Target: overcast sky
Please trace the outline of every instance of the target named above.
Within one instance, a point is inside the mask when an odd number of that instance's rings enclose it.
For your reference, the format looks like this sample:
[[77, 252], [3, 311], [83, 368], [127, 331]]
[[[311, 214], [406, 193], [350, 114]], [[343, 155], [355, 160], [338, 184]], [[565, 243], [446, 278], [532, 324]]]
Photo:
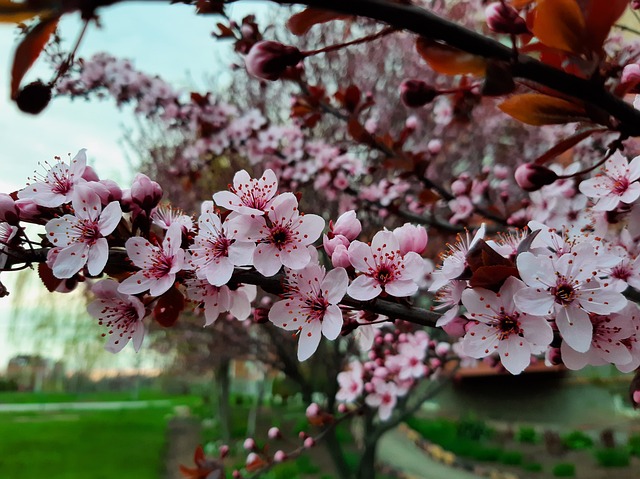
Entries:
[[[75, 155], [79, 149], [86, 148], [90, 162], [101, 177], [115, 179], [125, 188], [133, 175], [122, 148], [123, 128], [132, 124], [132, 115], [127, 111], [120, 112], [110, 100], [87, 102], [80, 100], [55, 99], [41, 115], [34, 116], [21, 113], [9, 99], [10, 68], [17, 37], [15, 26], [0, 23], [0, 82], [0, 191], [8, 193], [24, 186], [27, 178], [38, 168], [38, 162], [50, 160], [55, 156]], [[103, 9], [101, 13], [102, 29], [90, 28], [78, 52], [78, 56], [89, 57], [95, 52], [106, 51], [116, 56], [132, 59], [137, 68], [148, 73], [157, 74], [177, 86], [205, 86], [207, 77], [215, 73], [216, 67], [220, 68], [220, 53], [215, 50], [228, 48], [228, 42], [218, 43], [211, 36], [220, 17], [195, 15], [193, 7], [178, 4], [174, 5], [149, 3], [140, 4], [126, 3]], [[18, 344], [8, 342], [8, 325], [11, 320], [11, 297], [0, 299], [0, 372], [4, 369], [7, 359], [17, 352], [29, 352], [31, 341], [27, 338], [21, 338]], [[73, 43], [81, 27], [79, 15], [66, 15], [60, 25], [60, 33], [68, 46]], [[246, 14], [264, 11], [265, 3], [244, 2], [230, 10], [233, 18], [239, 19]], [[45, 81], [50, 80], [51, 72], [38, 64], [22, 84], [41, 77]], [[11, 288], [11, 275], [3, 274], [1, 280]], [[59, 356], [59, 350], [53, 349], [49, 353]]]

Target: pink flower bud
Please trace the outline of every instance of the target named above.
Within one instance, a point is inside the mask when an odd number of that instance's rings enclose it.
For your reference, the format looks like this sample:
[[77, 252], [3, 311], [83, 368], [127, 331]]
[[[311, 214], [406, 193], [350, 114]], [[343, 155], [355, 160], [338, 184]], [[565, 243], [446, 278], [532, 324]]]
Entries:
[[232, 474], [233, 478], [234, 479], [241, 479], [242, 477], [241, 472], [238, 470], [234, 470]]
[[351, 210], [342, 214], [331, 228], [331, 232], [335, 235], [341, 235], [350, 241], [354, 240], [360, 235], [362, 228], [360, 221], [357, 219], [355, 210]]
[[282, 436], [281, 435], [279, 428], [275, 427], [271, 427], [268, 431], [268, 437], [271, 439], [276, 439]]
[[323, 235], [323, 246], [326, 253], [330, 256], [334, 255], [335, 249], [339, 246], [343, 247], [348, 248], [350, 244], [350, 242], [345, 236], [341, 235], [335, 235], [333, 238], [329, 239], [328, 235]]
[[281, 450], [277, 450], [279, 451], [276, 451], [273, 458], [275, 463], [276, 461], [277, 463], [285, 461], [287, 458], [287, 456], [285, 452]]
[[311, 403], [306, 410], [306, 417], [308, 418], [312, 418], [317, 417], [320, 413], [320, 407], [315, 403]]
[[409, 108], [418, 108], [432, 102], [439, 94], [437, 90], [422, 80], [409, 79], [402, 82], [400, 86], [400, 94], [402, 102]]
[[640, 407], [640, 390], [635, 390], [632, 395], [632, 399], [634, 404], [634, 406], [636, 409], [639, 405]]
[[554, 183], [557, 179], [557, 174], [548, 168], [531, 163], [527, 163], [518, 167], [515, 172], [515, 179], [518, 185], [525, 191], [534, 191], [538, 190], [544, 186]]
[[14, 199], [9, 195], [4, 193], [0, 193], [0, 220], [8, 223], [12, 225], [17, 225], [19, 222], [19, 209]]
[[228, 456], [230, 450], [229, 446], [225, 444], [226, 445], [222, 445], [219, 449], [219, 457], [222, 459]]
[[348, 412], [348, 408], [346, 404], [342, 403], [341, 402], [338, 406], [338, 412], [342, 414], [344, 414]]
[[243, 448], [248, 451], [253, 450], [256, 448], [256, 444], [254, 439], [252, 438], [246, 438], [243, 444]]
[[311, 437], [309, 437], [304, 440], [304, 447], [308, 449], [309, 448], [313, 447], [315, 444], [315, 440]]
[[514, 34], [523, 34], [529, 32], [525, 21], [512, 6], [499, 2], [495, 2], [486, 7], [485, 12], [487, 24], [491, 30], [497, 33]]
[[19, 211], [20, 220], [27, 222], [36, 222], [41, 218], [42, 212], [40, 208], [33, 200], [28, 198], [16, 200], [15, 204]]
[[298, 64], [305, 56], [296, 47], [284, 45], [280, 43], [272, 41], [260, 41], [253, 46], [245, 58], [245, 63], [247, 71], [253, 76], [264, 79], [274, 81], [280, 78], [288, 67], [292, 67]]
[[338, 245], [331, 256], [332, 265], [337, 268], [340, 267], [347, 269], [351, 267], [351, 265], [347, 248], [343, 245]]
[[261, 459], [255, 452], [252, 452], [247, 456], [246, 461], [246, 465], [249, 466], [255, 466], [263, 461]]
[[621, 83], [627, 85], [629, 89], [637, 85], [640, 81], [640, 65], [633, 63], [625, 66], [622, 72], [621, 79]]
[[412, 115], [413, 116], [408, 117], [405, 122], [405, 126], [407, 129], [414, 130], [418, 127], [418, 120], [416, 116]]
[[428, 242], [428, 235], [425, 227], [413, 225], [409, 223], [405, 223], [404, 225], [393, 230], [393, 234], [396, 238], [398, 240], [401, 253], [403, 256], [409, 252], [414, 252], [420, 255], [425, 249]]
[[468, 322], [467, 320], [459, 316], [446, 324], [442, 326], [443, 329], [450, 337], [455, 338], [461, 337], [465, 335], [466, 331], [465, 327]]
[[640, 9], [640, 0], [632, 0], [631, 3], [631, 7], [633, 10], [637, 10]]
[[460, 179], [458, 179], [453, 182], [452, 181], [451, 189], [452, 193], [456, 196], [460, 196], [466, 194], [468, 190], [468, 186], [466, 182]]
[[159, 184], [142, 173], [138, 173], [134, 179], [130, 192], [131, 197], [131, 201], [137, 205], [143, 210], [147, 212], [157, 206], [163, 194], [162, 189]]
[[97, 174], [93, 168], [91, 166], [87, 165], [81, 177], [87, 181], [91, 181], [98, 182], [99, 178]]
[[432, 155], [436, 155], [440, 153], [442, 149], [442, 141], [438, 139], [431, 139], [427, 144], [427, 149]]
[[451, 348], [451, 344], [444, 342], [442, 342], [437, 345], [435, 349], [435, 353], [439, 356], [444, 356], [449, 352]]

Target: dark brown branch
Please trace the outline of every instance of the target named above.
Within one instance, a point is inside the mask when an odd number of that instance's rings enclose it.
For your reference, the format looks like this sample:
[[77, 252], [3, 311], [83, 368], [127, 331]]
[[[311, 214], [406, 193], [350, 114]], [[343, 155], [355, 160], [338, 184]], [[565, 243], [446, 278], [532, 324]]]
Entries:
[[602, 84], [577, 77], [547, 65], [526, 55], [518, 55], [517, 62], [513, 63], [513, 53], [512, 49], [494, 40], [449, 21], [419, 7], [382, 0], [299, 0], [294, 2], [290, 0], [270, 0], [280, 4], [302, 4], [316, 8], [331, 10], [341, 13], [374, 19], [399, 29], [404, 29], [425, 37], [442, 42], [466, 52], [486, 58], [501, 61], [511, 65], [512, 73], [514, 77], [533, 81], [565, 95], [591, 104], [607, 112], [621, 123], [620, 130], [631, 136], [640, 136], [640, 113], [631, 105], [607, 91]]

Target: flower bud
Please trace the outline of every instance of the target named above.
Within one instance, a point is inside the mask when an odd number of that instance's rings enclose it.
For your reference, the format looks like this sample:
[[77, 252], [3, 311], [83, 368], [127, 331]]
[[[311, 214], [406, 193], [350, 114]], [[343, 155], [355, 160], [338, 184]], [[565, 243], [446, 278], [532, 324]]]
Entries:
[[3, 221], [15, 226], [19, 221], [19, 210], [14, 199], [9, 195], [4, 193], [0, 193], [0, 221]]
[[17, 105], [20, 110], [24, 112], [36, 115], [43, 111], [44, 109], [49, 103], [52, 97], [50, 86], [44, 84], [38, 80], [27, 85], [19, 91], [15, 99]]
[[514, 34], [522, 34], [530, 32], [525, 21], [512, 6], [499, 2], [494, 2], [486, 7], [485, 13], [487, 24], [491, 30], [497, 33]]
[[351, 242], [344, 235], [338, 234], [329, 239], [328, 235], [323, 235], [323, 246], [326, 253], [330, 256], [332, 256], [338, 246], [342, 246], [348, 248]]
[[427, 149], [431, 154], [436, 155], [440, 153], [442, 149], [442, 144], [441, 140], [437, 139], [433, 139], [429, 141], [427, 145]]
[[342, 214], [335, 223], [331, 225], [331, 231], [336, 235], [342, 235], [350, 241], [354, 240], [360, 235], [362, 228], [360, 221], [357, 219], [355, 210], [351, 210]]
[[412, 80], [404, 80], [400, 86], [400, 94], [402, 102], [409, 108], [418, 108], [432, 102], [439, 94], [437, 90], [422, 80], [410, 79]]
[[393, 230], [393, 234], [399, 242], [399, 246], [402, 256], [410, 252], [414, 252], [420, 255], [425, 249], [428, 242], [428, 237], [425, 227], [413, 225], [409, 223], [405, 223], [404, 225]]
[[307, 437], [304, 441], [303, 446], [308, 449], [309, 448], [313, 447], [315, 444], [315, 440], [311, 437]]
[[267, 434], [270, 439], [276, 439], [281, 437], [281, 434], [279, 428], [275, 427], [272, 427], [269, 429]]
[[246, 438], [243, 444], [243, 448], [246, 450], [250, 451], [255, 449], [256, 448], [256, 444], [254, 439], [252, 438]]
[[349, 257], [348, 251], [346, 247], [342, 245], [338, 245], [331, 256], [331, 261], [333, 266], [337, 268], [340, 267], [347, 269], [351, 267], [351, 263]]
[[554, 183], [557, 179], [557, 174], [548, 168], [531, 163], [527, 163], [518, 167], [515, 172], [515, 179], [518, 185], [525, 191], [534, 191], [538, 190], [544, 186]]
[[275, 452], [273, 459], [276, 463], [282, 462], [286, 460], [287, 456], [285, 452], [281, 450], [279, 450]]
[[139, 206], [143, 210], [148, 212], [152, 209], [157, 206], [163, 194], [162, 189], [159, 184], [142, 173], [138, 173], [134, 179], [130, 192], [132, 202]]
[[311, 403], [306, 410], [306, 417], [308, 418], [312, 418], [317, 416], [321, 413], [320, 408], [317, 403]]
[[245, 58], [245, 63], [247, 71], [253, 76], [264, 79], [274, 81], [280, 78], [288, 67], [293, 67], [299, 63], [305, 56], [296, 47], [284, 45], [280, 43], [272, 41], [260, 41], [253, 46]]
[[219, 455], [221, 459], [223, 459], [229, 455], [230, 449], [228, 445], [224, 444], [219, 449]]

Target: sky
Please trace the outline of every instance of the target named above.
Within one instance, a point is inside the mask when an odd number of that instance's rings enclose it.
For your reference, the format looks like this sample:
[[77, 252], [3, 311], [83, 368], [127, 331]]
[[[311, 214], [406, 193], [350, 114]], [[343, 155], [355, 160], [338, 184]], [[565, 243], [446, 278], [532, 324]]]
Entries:
[[[54, 156], [73, 156], [82, 148], [86, 148], [89, 162], [101, 177], [115, 180], [123, 187], [129, 185], [135, 169], [128, 163], [122, 141], [124, 131], [133, 125], [133, 116], [127, 111], [119, 111], [111, 100], [87, 102], [83, 100], [54, 99], [44, 112], [36, 116], [21, 113], [9, 99], [10, 70], [17, 37], [15, 25], [0, 24], [0, 192], [10, 192], [25, 186], [27, 179], [38, 169], [38, 162], [51, 161]], [[221, 60], [221, 50], [229, 51], [228, 42], [218, 42], [210, 36], [221, 17], [195, 15], [193, 7], [181, 4], [127, 3], [108, 7], [99, 12], [102, 28], [90, 27], [78, 51], [78, 56], [87, 58], [96, 52], [105, 51], [115, 56], [132, 59], [136, 68], [151, 74], [157, 74], [177, 87], [205, 87], [211, 75], [223, 70], [227, 66]], [[17, 342], [14, 335], [10, 338], [8, 327], [12, 319], [12, 302], [10, 297], [0, 299], [0, 373], [10, 357], [17, 353], [32, 352], [35, 344], [24, 337]], [[64, 16], [59, 28], [66, 45], [71, 45], [80, 31], [82, 24], [78, 14]], [[239, 19], [250, 13], [261, 13], [267, 8], [264, 2], [243, 2], [229, 9], [232, 18]], [[38, 78], [48, 81], [53, 73], [42, 65], [37, 64], [23, 81], [23, 85]], [[2, 281], [11, 290], [13, 279], [10, 274], [2, 274]], [[46, 353], [59, 358], [62, 350], [53, 346]]]

